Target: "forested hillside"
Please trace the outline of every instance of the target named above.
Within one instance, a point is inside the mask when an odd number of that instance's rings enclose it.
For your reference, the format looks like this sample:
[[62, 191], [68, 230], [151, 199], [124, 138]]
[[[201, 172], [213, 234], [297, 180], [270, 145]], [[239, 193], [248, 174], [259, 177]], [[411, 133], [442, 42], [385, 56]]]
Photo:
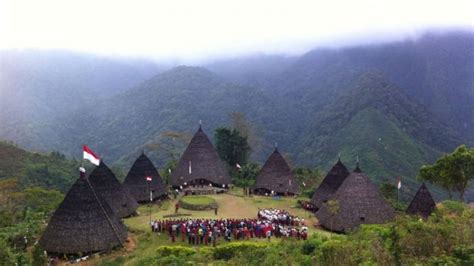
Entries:
[[[243, 113], [258, 135], [259, 145], [254, 147], [252, 158], [262, 164], [276, 142], [294, 166], [309, 166], [327, 170], [340, 153], [348, 166], [353, 167], [358, 155], [363, 169], [379, 181], [384, 178], [392, 180], [399, 174], [413, 181], [421, 165], [432, 162], [444, 152], [450, 151], [460, 144], [472, 145], [474, 138], [474, 34], [470, 32], [429, 33], [417, 39], [382, 44], [332, 49], [316, 49], [298, 57], [261, 56], [231, 59], [215, 62], [205, 67], [178, 67], [147, 78], [153, 68], [142, 62], [116, 72], [103, 70], [110, 68], [106, 65], [81, 65], [89, 75], [73, 75], [79, 70], [59, 71], [51, 78], [51, 65], [63, 66], [50, 60], [45, 69], [38, 63], [37, 79], [16, 79], [28, 84], [20, 87], [17, 83], [5, 83], [20, 88], [2, 102], [2, 127], [0, 137], [14, 141], [25, 147], [61, 151], [69, 156], [80, 157], [80, 144], [87, 143], [97, 151], [108, 164], [120, 163], [126, 170], [142, 149], [147, 150], [156, 164], [161, 167], [170, 159], [163, 147], [155, 144], [163, 141], [163, 134], [169, 132], [192, 134], [198, 128], [198, 121], [202, 120], [204, 130], [212, 137], [215, 127], [230, 125], [229, 114], [233, 112]], [[74, 93], [65, 98], [41, 98], [46, 87], [46, 95], [61, 96], [58, 92], [63, 86]], [[101, 81], [89, 82], [95, 72]], [[185, 147], [182, 143], [177, 148], [180, 152]], [[6, 72], [2, 71], [2, 78], [9, 77]], [[50, 82], [56, 86], [45, 85], [43, 81]], [[77, 104], [81, 109], [70, 110]], [[127, 69], [135, 69], [127, 74]]]
[[64, 155], [57, 152], [53, 152], [48, 155], [45, 154], [29, 152], [17, 147], [11, 143], [0, 141], [0, 180], [13, 179], [18, 186], [18, 190], [30, 187], [40, 187], [61, 190], [59, 191], [66, 192], [74, 181], [78, 176], [79, 161], [67, 160]]

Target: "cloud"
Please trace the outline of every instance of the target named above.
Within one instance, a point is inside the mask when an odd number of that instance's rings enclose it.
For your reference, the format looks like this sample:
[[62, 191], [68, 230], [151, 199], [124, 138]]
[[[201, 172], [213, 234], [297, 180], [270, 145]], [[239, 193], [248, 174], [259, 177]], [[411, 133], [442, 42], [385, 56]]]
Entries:
[[157, 58], [200, 58], [204, 57], [257, 52], [278, 53], [299, 53], [316, 44], [340, 44], [351, 40], [396, 38], [413, 35], [421, 29], [432, 27], [458, 26], [465, 27], [474, 27], [473, 15], [474, 1], [290, 1], [250, 1], [246, 0], [236, 1], [210, 0], [188, 1], [181, 0], [165, 1], [98, 1], [90, 0], [74, 1], [54, 0], [30, 1], [18, 0], [6, 1], [0, 0], [0, 49], [20, 48], [63, 49], [117, 55], [151, 56]]

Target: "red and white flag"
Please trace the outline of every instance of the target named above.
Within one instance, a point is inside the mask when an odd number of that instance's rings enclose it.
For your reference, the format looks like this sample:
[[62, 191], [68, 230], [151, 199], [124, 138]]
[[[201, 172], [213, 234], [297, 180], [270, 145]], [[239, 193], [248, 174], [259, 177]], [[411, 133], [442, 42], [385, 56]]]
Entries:
[[83, 146], [83, 159], [88, 160], [93, 164], [97, 166], [101, 165], [100, 164], [100, 160], [99, 156], [96, 155], [88, 146], [84, 145]]
[[151, 182], [152, 180], [152, 176], [148, 176], [147, 175], [146, 180]]
[[397, 185], [397, 189], [400, 190], [401, 188], [401, 179], [402, 178], [398, 177]]

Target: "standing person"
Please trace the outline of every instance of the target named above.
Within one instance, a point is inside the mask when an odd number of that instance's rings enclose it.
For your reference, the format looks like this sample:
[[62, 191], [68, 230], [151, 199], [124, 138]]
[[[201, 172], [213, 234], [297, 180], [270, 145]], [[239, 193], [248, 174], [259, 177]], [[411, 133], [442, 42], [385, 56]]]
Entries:
[[216, 217], [218, 213], [218, 207], [216, 206], [214, 210], [215, 212]]
[[187, 230], [186, 225], [187, 224], [183, 223], [181, 225], [181, 238], [183, 243], [185, 241], [185, 237]]
[[175, 213], [179, 213], [178, 212], [180, 205], [178, 201], [175, 205]]
[[219, 234], [217, 227], [215, 227], [213, 232], [212, 235], [212, 241], [213, 247], [216, 247], [217, 238]]
[[203, 243], [203, 239], [204, 233], [202, 227], [199, 227], [198, 232], [198, 237], [199, 241], [198, 239], [198, 244], [202, 244]]
[[175, 241], [176, 236], [177, 232], [177, 226], [174, 222], [171, 227], [172, 229], [171, 237], [172, 239], [173, 244]]

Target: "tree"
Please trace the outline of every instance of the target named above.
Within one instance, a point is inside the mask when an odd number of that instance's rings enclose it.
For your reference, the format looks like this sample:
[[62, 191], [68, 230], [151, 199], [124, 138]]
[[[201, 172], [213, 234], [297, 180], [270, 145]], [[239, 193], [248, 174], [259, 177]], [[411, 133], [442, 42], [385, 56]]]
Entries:
[[259, 137], [259, 130], [251, 123], [247, 120], [245, 114], [240, 112], [231, 112], [229, 115], [231, 122], [231, 129], [235, 129], [239, 132], [241, 136], [246, 137], [249, 144], [252, 148], [253, 151], [257, 151], [260, 149], [261, 145]]
[[397, 199], [397, 187], [391, 183], [385, 182], [380, 187], [380, 191], [383, 197], [387, 200], [392, 201], [396, 201]]
[[322, 181], [323, 177], [320, 170], [317, 168], [313, 168], [299, 167], [301, 168], [297, 168], [293, 171], [298, 182], [303, 189], [303, 190], [302, 194], [310, 198], [311, 198], [314, 193], [315, 189], [319, 186]]
[[234, 185], [241, 187], [250, 187], [254, 184], [259, 171], [260, 171], [260, 167], [258, 164], [252, 163], [247, 163], [249, 164], [242, 165], [241, 169], [240, 169], [232, 174], [233, 182]]
[[447, 154], [440, 158], [432, 165], [428, 165], [422, 166], [420, 170], [419, 179], [427, 181], [431, 183], [442, 187], [447, 190], [447, 191], [451, 200], [452, 198], [452, 192], [459, 192], [460, 200], [464, 200], [465, 191], [469, 185], [470, 181], [474, 179], [474, 148], [469, 149], [464, 145], [457, 147], [453, 153]]
[[225, 161], [229, 166], [234, 167], [238, 164], [241, 165], [246, 165], [251, 149], [247, 141], [247, 137], [242, 136], [238, 130], [221, 127], [216, 129], [215, 133], [214, 138], [216, 142], [216, 149], [221, 159]]

